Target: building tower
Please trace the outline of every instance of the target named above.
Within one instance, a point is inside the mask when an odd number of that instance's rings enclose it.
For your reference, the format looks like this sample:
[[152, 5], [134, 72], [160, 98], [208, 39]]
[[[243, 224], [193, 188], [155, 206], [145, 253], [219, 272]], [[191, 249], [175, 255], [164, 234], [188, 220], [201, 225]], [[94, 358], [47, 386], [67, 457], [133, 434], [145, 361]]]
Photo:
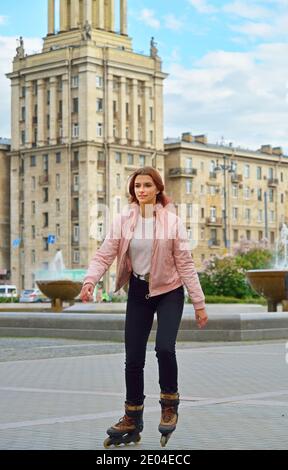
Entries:
[[[11, 240], [21, 238], [21, 245], [13, 249], [11, 259], [12, 282], [20, 288], [30, 288], [34, 283], [34, 273], [36, 269], [48, 266], [58, 249], [62, 251], [66, 268], [85, 268], [104, 235], [106, 219], [100, 210], [103, 205], [108, 206], [111, 213], [119, 212], [122, 205], [127, 203], [127, 180], [134, 169], [142, 165], [152, 165], [164, 174], [163, 119], [163, 81], [166, 76], [161, 70], [162, 66], [155, 43], [151, 40], [150, 55], [137, 54], [133, 51], [131, 38], [127, 35], [127, 0], [60, 0], [60, 19], [56, 18], [55, 0], [48, 0], [48, 33], [45, 37], [42, 52], [26, 56], [22, 37], [13, 62], [13, 71], [6, 76], [11, 79], [12, 93], [11, 195]], [[106, 288], [112, 291], [115, 275], [112, 270], [106, 281]], [[56, 236], [56, 244], [49, 244], [50, 235]], [[120, 15], [115, 14], [116, 2], [120, 8]], [[120, 26], [115, 25], [115, 17], [120, 17]]]

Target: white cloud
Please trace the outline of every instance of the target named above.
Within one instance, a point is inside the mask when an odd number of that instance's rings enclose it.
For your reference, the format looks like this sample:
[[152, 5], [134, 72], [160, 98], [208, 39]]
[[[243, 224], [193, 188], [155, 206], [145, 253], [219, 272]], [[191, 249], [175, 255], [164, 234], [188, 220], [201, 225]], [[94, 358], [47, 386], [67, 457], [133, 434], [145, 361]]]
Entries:
[[[0, 101], [1, 105], [0, 122], [0, 135], [4, 137], [8, 137], [11, 135], [10, 126], [10, 109], [11, 105], [10, 100], [10, 80], [6, 78], [5, 74], [12, 71], [12, 64], [13, 58], [16, 54], [17, 38], [15, 37], [0, 36]], [[42, 50], [42, 40], [39, 38], [24, 38], [25, 52], [29, 54]]]
[[287, 92], [288, 62], [282, 59], [288, 55], [288, 43], [274, 43], [259, 45], [249, 52], [234, 52], [217, 51], [207, 54], [191, 67], [184, 67], [174, 63], [167, 71], [170, 75], [166, 81], [165, 92], [165, 134], [169, 136], [177, 136], [187, 129], [196, 134], [208, 133], [210, 142], [215, 142], [224, 134], [225, 139], [236, 144], [256, 149], [267, 142], [274, 146], [282, 146], [288, 155], [288, 111]]
[[160, 28], [160, 21], [155, 17], [155, 13], [153, 10], [147, 9], [142, 9], [139, 15], [138, 19], [148, 26], [153, 28], [158, 29]]
[[228, 3], [223, 6], [223, 11], [226, 13], [230, 13], [235, 15], [241, 17], [248, 19], [254, 19], [258, 20], [261, 18], [266, 18], [270, 16], [272, 12], [267, 9], [260, 6], [254, 4], [250, 1], [249, 3], [241, 0], [236, 0], [235, 2]]
[[165, 27], [168, 29], [177, 31], [184, 27], [183, 26], [183, 22], [177, 18], [173, 14], [169, 14], [164, 17], [165, 23]]
[[200, 13], [208, 13], [208, 14], [217, 12], [218, 10], [214, 6], [210, 4], [205, 0], [189, 0], [189, 3]]
[[244, 34], [251, 37], [252, 38], [267, 38], [272, 36], [274, 31], [274, 29], [272, 25], [267, 23], [261, 23], [247, 22], [247, 23], [236, 25], [231, 25], [230, 28], [234, 31]]

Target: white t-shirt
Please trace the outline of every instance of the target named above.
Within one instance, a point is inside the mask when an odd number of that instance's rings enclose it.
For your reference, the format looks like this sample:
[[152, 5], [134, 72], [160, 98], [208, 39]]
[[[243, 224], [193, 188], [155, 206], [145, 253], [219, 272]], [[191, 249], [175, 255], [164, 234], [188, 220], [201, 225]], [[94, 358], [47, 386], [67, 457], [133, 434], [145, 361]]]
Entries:
[[132, 266], [133, 271], [138, 274], [144, 275], [150, 272], [152, 251], [154, 234], [154, 217], [148, 218], [144, 218], [139, 214], [132, 239], [131, 240], [129, 248], [129, 255], [131, 260]]

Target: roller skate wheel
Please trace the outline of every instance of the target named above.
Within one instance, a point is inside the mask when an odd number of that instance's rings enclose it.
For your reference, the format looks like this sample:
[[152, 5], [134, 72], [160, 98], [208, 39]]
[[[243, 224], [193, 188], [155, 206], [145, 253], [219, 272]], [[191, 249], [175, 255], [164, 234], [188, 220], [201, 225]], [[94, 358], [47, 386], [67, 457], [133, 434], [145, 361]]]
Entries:
[[108, 448], [112, 445], [112, 441], [110, 437], [109, 437], [107, 438], [106, 438], [103, 444], [104, 446], [104, 448]]
[[134, 440], [135, 444], [139, 444], [141, 440], [141, 435], [138, 435], [135, 440], [135, 442]]
[[160, 441], [161, 446], [164, 447], [165, 447], [171, 435], [172, 434], [165, 434], [167, 435], [162, 435]]

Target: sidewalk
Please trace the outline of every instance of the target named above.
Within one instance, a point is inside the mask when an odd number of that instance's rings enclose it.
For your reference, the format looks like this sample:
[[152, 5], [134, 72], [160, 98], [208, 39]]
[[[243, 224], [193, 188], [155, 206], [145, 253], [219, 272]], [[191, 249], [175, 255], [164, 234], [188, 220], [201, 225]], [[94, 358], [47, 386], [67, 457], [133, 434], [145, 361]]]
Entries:
[[[124, 355], [122, 343], [102, 343], [72, 340], [0, 338], [0, 349], [3, 355], [0, 364], [0, 449], [91, 449], [97, 450], [102, 449], [106, 429], [123, 415], [124, 385]], [[282, 341], [251, 343], [178, 343], [179, 387], [181, 398], [178, 427], [168, 443], [167, 450], [219, 449], [287, 449], [288, 403], [288, 365], [285, 360], [287, 351], [286, 342]], [[149, 343], [145, 372], [145, 425], [141, 443], [138, 447], [130, 446], [129, 450], [161, 450], [158, 426], [160, 413], [157, 366], [153, 343]]]

